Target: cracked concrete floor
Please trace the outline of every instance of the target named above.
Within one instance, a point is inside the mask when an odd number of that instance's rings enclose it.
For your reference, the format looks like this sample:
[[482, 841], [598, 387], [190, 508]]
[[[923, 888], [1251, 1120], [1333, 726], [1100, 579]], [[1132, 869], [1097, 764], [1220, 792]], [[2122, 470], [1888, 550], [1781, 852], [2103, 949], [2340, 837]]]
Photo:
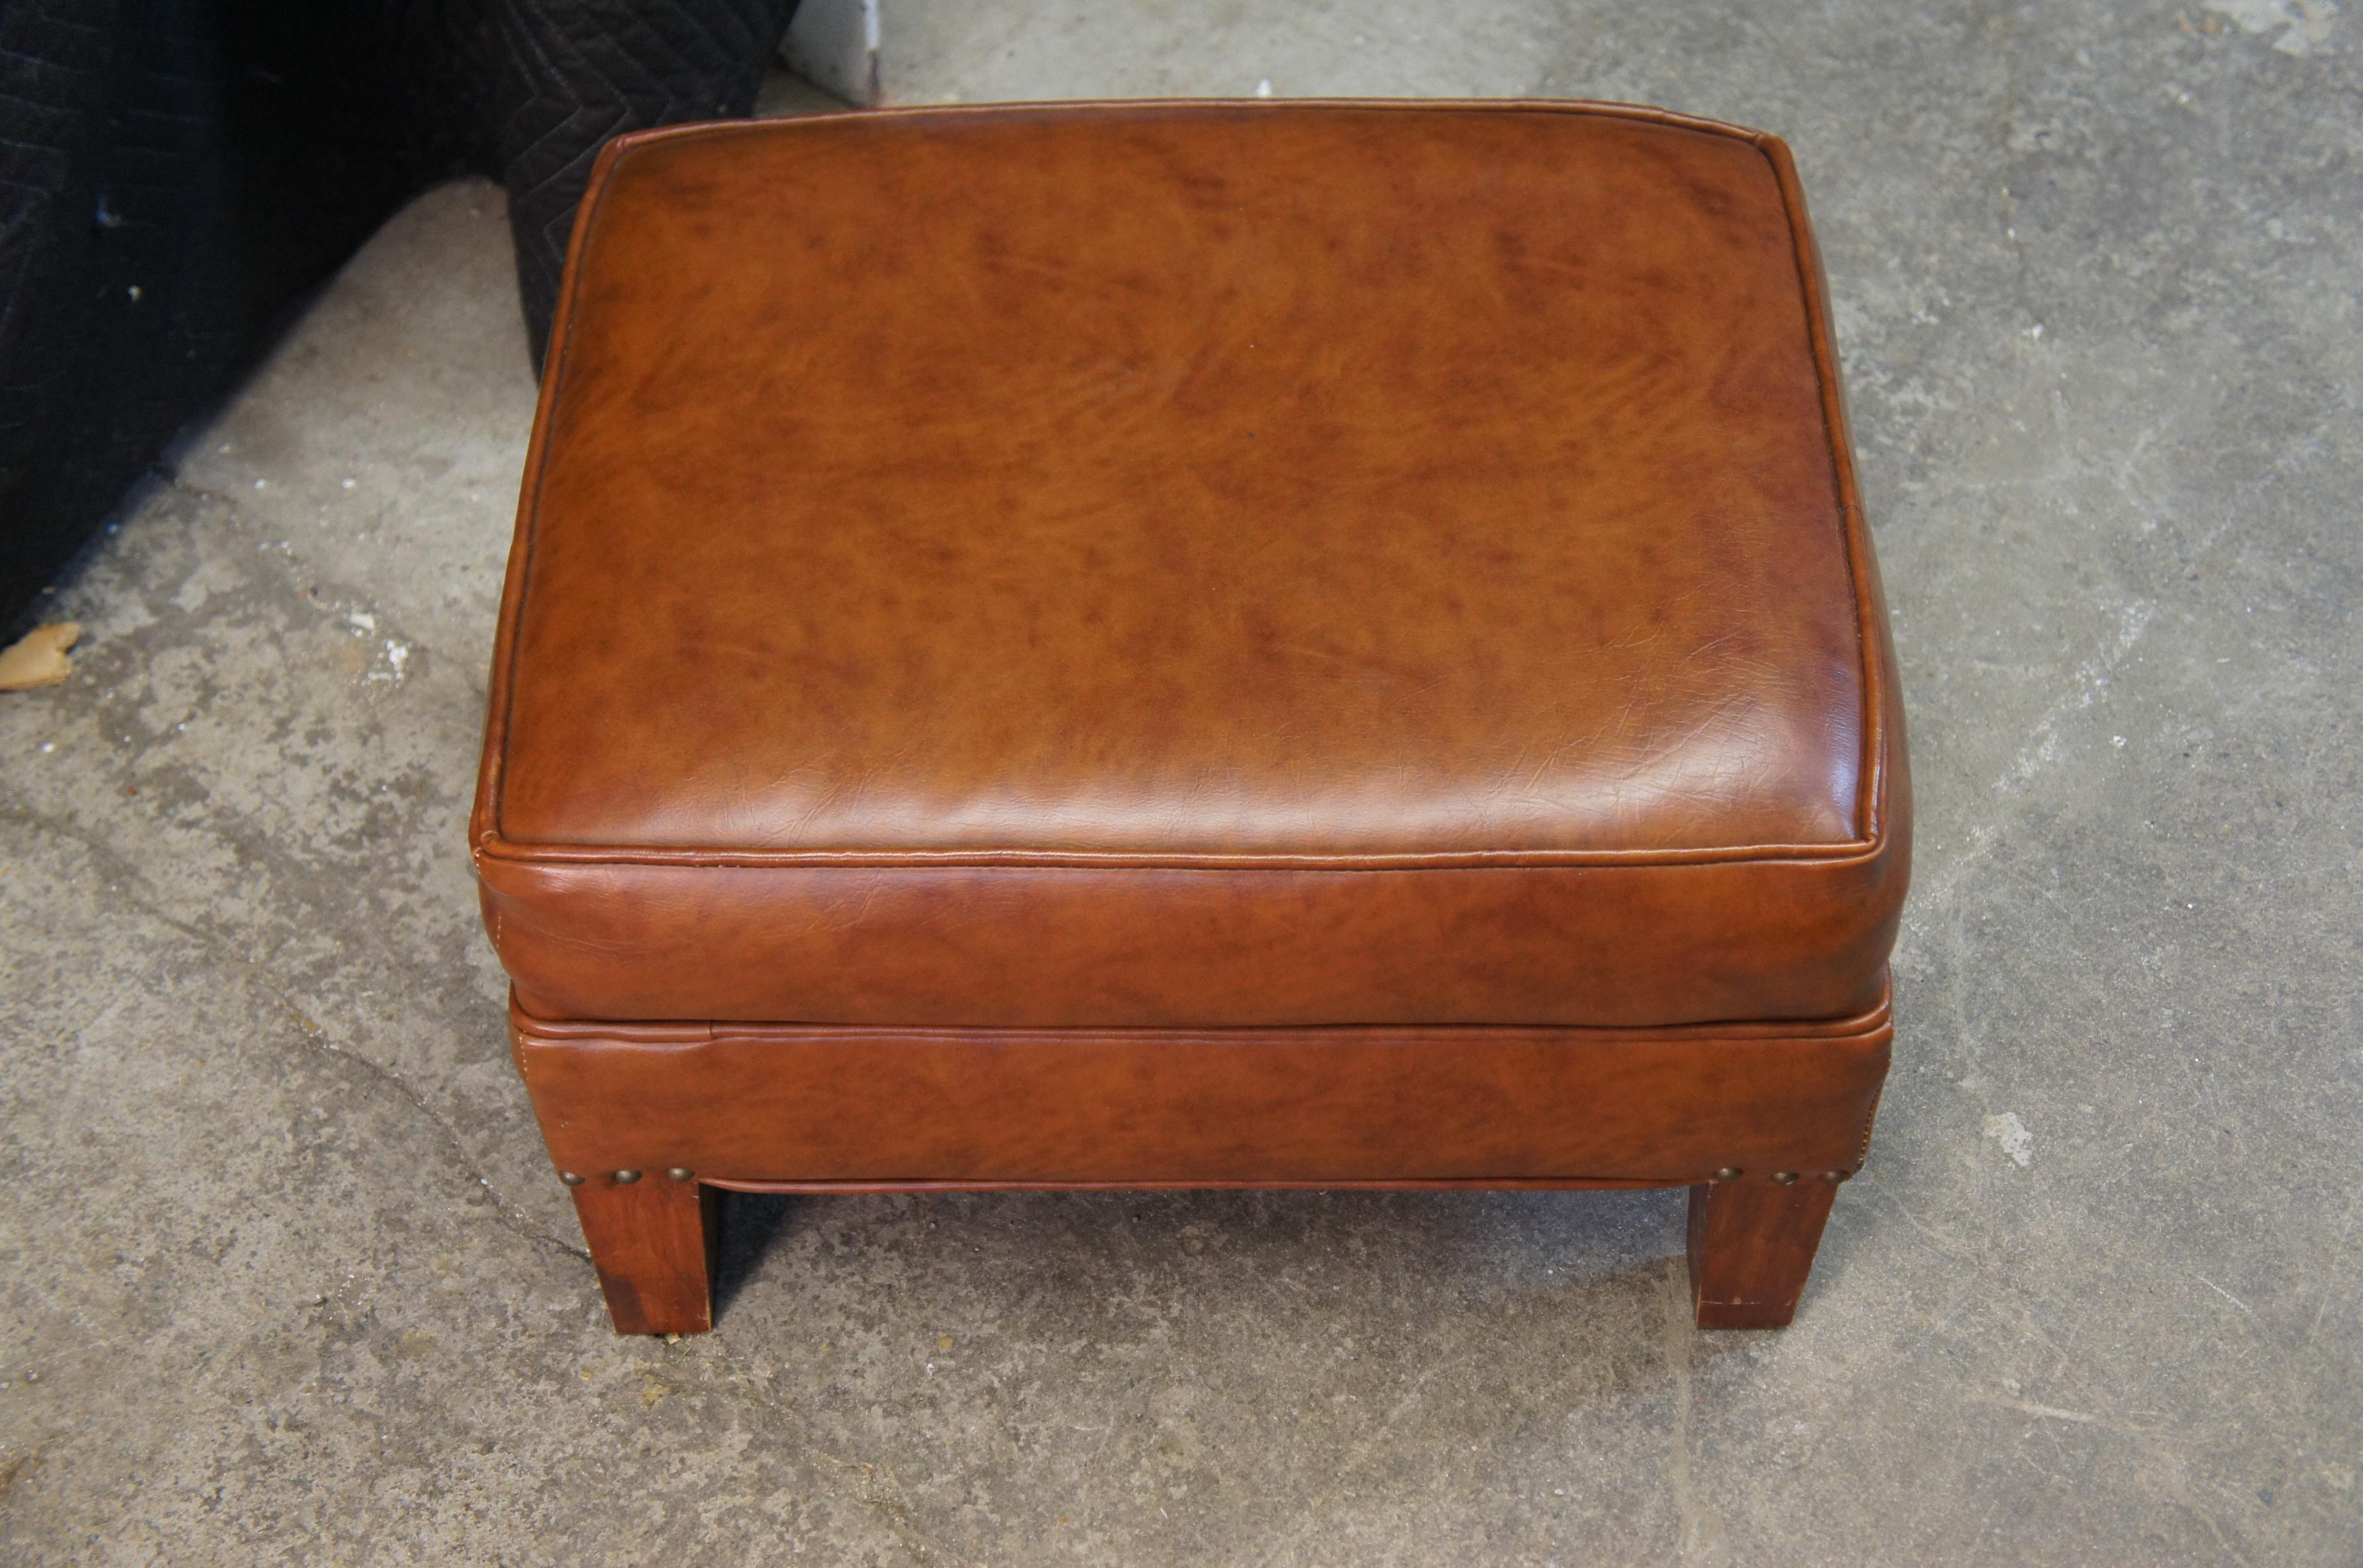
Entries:
[[2359, 15], [2322, 6], [1704, 5], [963, 6], [890, 3], [886, 82], [903, 99], [1221, 93], [1579, 94], [1649, 100], [1778, 128], [1794, 143], [1822, 231], [1911, 705], [1923, 849], [1900, 955], [1897, 1062], [1869, 1173], [1843, 1195], [1799, 1322], [1784, 1334], [1694, 1336], [1680, 1303], [1680, 1195], [977, 1197], [738, 1205], [721, 1331], [678, 1344], [614, 1339], [503, 1049], [500, 978], [478, 933], [461, 840], [494, 605], [531, 400], [496, 193], [471, 184], [433, 192], [389, 225], [50, 604], [89, 626], [72, 682], [0, 703], [0, 1552], [12, 1563], [1252, 1562], [2363, 1562], [2363, 1111], [2356, 602], [2363, 583]]

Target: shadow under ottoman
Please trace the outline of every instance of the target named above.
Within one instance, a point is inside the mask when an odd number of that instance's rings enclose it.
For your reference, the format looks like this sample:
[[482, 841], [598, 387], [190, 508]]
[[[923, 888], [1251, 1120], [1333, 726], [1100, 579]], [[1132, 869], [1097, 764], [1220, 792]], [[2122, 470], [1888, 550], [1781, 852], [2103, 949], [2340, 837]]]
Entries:
[[1793, 1314], [1836, 1187], [1860, 1165], [1890, 1047], [1887, 966], [1908, 874], [1908, 795], [1892, 657], [1855, 486], [1819, 267], [1787, 152], [1773, 138], [1647, 109], [1577, 104], [1149, 104], [917, 110], [652, 132], [610, 145], [577, 224], [512, 554], [471, 839], [487, 925], [511, 978], [516, 1057], [624, 1332], [708, 1328], [716, 1193], [1026, 1187], [1691, 1187], [1690, 1260], [1702, 1326], [1774, 1327]]

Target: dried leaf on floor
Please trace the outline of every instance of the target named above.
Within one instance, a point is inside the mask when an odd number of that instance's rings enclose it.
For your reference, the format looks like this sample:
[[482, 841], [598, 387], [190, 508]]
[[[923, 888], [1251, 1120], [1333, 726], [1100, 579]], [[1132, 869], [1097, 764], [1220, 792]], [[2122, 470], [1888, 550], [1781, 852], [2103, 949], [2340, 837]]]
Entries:
[[0, 690], [17, 690], [60, 683], [66, 679], [72, 667], [65, 653], [78, 638], [82, 627], [76, 622], [49, 624], [34, 630], [0, 653]]

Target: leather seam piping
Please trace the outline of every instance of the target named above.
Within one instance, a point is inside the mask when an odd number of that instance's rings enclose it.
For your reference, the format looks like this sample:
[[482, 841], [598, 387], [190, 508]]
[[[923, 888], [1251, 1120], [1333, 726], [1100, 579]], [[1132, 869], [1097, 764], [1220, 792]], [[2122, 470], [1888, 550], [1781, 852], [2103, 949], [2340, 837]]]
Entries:
[[[1229, 1030], [1178, 1027], [1165, 1030], [1104, 1029], [1082, 1026], [947, 1028], [829, 1024], [756, 1026], [732, 1022], [681, 1025], [584, 1023], [567, 1025], [518, 1013], [511, 1023], [518, 1042], [539, 1047], [682, 1049], [733, 1043], [780, 1043], [785, 1036], [800, 1043], [1014, 1045], [1060, 1044], [1154, 1045], [1177, 1049], [1244, 1044], [1259, 1046], [1384, 1043], [1386, 1035], [1458, 1033], [1474, 1036], [1534, 1037], [1537, 1043], [1661, 1044], [1877, 1044], [1892, 1037], [1892, 1021], [1883, 1014], [1866, 1027], [1825, 1029], [1807, 1023], [1768, 1033], [1721, 1033], [1714, 1024], [1669, 1026], [1663, 1031], [1575, 1025], [1430, 1024], [1240, 1026]], [[1867, 1154], [1872, 1121], [1866, 1117], [1861, 1143]]]
[[476, 846], [475, 858], [537, 869], [616, 865], [725, 868], [890, 869], [970, 868], [1207, 871], [1426, 872], [1448, 870], [1570, 870], [1728, 866], [1792, 863], [1844, 867], [1876, 859], [1883, 846], [1873, 841], [1828, 847], [1772, 845], [1677, 851], [1490, 851], [1456, 854], [1239, 855], [999, 849], [880, 851], [826, 850], [773, 852], [621, 846], [521, 845], [488, 836]]
[[[1183, 1049], [1197, 1045], [1359, 1044], [1383, 1043], [1381, 1036], [1456, 1032], [1470, 1035], [1537, 1037], [1539, 1043], [1578, 1043], [1592, 1036], [1595, 1043], [1676, 1044], [1704, 1042], [1721, 1044], [1875, 1043], [1892, 1028], [1883, 1016], [1875, 1025], [1855, 1030], [1822, 1030], [1805, 1024], [1776, 1033], [1724, 1035], [1713, 1024], [1668, 1026], [1666, 1032], [1575, 1025], [1427, 1024], [1240, 1026], [1227, 1031], [1178, 1027], [1168, 1030], [1098, 1029], [1088, 1026], [989, 1026], [967, 1030], [836, 1024], [781, 1025], [767, 1029], [732, 1022], [676, 1026], [694, 1032], [666, 1036], [651, 1032], [666, 1025], [583, 1023], [570, 1030], [535, 1027], [556, 1021], [529, 1020], [513, 1025], [518, 1039], [537, 1046], [648, 1047], [667, 1049], [739, 1042], [777, 1044], [784, 1035], [810, 1043], [1097, 1044], [1151, 1044]], [[1872, 1124], [1866, 1119], [1861, 1143], [1867, 1154]]]
[[528, 1011], [511, 987], [508, 1024], [517, 1041], [544, 1044], [687, 1046], [735, 1040], [774, 1040], [782, 1036], [970, 1042], [984, 1036], [1018, 1040], [1175, 1043], [1259, 1042], [1281, 1036], [1366, 1039], [1379, 1035], [1444, 1032], [1546, 1036], [1552, 1039], [1670, 1043], [1692, 1039], [1783, 1043], [1892, 1042], [1894, 1023], [1892, 980], [1883, 982], [1879, 1001], [1864, 1011], [1838, 1018], [1798, 1020], [1732, 1020], [1666, 1025], [1579, 1025], [1480, 1023], [1115, 1026], [973, 1026], [760, 1022], [736, 1021], [627, 1021], [554, 1018]]
[[[536, 555], [543, 483], [574, 343], [574, 308], [600, 214], [624, 157], [642, 146], [668, 140], [777, 133], [778, 119], [697, 123], [626, 134], [609, 140], [600, 154], [567, 259], [557, 311], [530, 464], [513, 614], [505, 602], [498, 634], [506, 646], [488, 718], [498, 732], [481, 791], [486, 827], [472, 846], [473, 856], [530, 866], [676, 865], [690, 867], [1044, 867], [1231, 870], [1387, 870], [1708, 865], [1791, 860], [1821, 863], [1872, 858], [1884, 848], [1885, 727], [1866, 622], [1869, 613], [1857, 556], [1863, 519], [1834, 422], [1835, 367], [1824, 351], [1827, 325], [1818, 289], [1806, 267], [1806, 235], [1792, 191], [1794, 182], [1760, 131], [1648, 105], [1584, 100], [1331, 99], [1288, 100], [1288, 105], [1404, 112], [1548, 113], [1654, 125], [1739, 141], [1752, 148], [1770, 169], [1788, 227], [1822, 406], [1825, 440], [1840, 511], [1840, 536], [1855, 604], [1864, 745], [1869, 785], [1858, 808], [1866, 836], [1839, 844], [1671, 850], [1581, 851], [1503, 850], [1339, 856], [1240, 856], [1005, 849], [950, 851], [788, 851], [625, 845], [572, 846], [509, 841], [501, 834], [516, 671]], [[1181, 113], [1214, 105], [1259, 111], [1275, 106], [1264, 99], [1135, 100], [908, 106], [859, 112], [863, 119], [1160, 108]]]
[[1846, 437], [1840, 419], [1839, 378], [1834, 335], [1793, 164], [1774, 138], [1759, 133], [1747, 138], [1770, 168], [1790, 232], [1792, 259], [1804, 311], [1807, 345], [1814, 362], [1832, 487], [1840, 507], [1840, 539], [1856, 613], [1857, 663], [1862, 684], [1862, 769], [1869, 786], [1863, 790], [1858, 820], [1867, 841], [1881, 838], [1886, 792], [1884, 682], [1878, 679], [1872, 650], [1875, 636], [1859, 556], [1868, 531], [1851, 464], [1841, 448]]
[[502, 644], [497, 691], [490, 695], [488, 722], [497, 725], [498, 746], [490, 746], [481, 804], [491, 825], [484, 839], [496, 839], [504, 807], [516, 673], [537, 547], [544, 478], [553, 445], [559, 408], [575, 342], [573, 302], [579, 292], [597, 217], [613, 185], [614, 169], [621, 159], [627, 138], [611, 138], [597, 156], [565, 262], [546, 360], [526, 483], [527, 498], [521, 517], [513, 607], [505, 592], [497, 635]]

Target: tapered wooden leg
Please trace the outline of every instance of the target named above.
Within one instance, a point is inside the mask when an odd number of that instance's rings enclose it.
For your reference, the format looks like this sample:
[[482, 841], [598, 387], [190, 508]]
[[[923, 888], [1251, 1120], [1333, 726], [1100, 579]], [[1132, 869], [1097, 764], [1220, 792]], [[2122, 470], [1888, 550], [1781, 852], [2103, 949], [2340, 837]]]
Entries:
[[627, 1184], [607, 1172], [592, 1176], [572, 1189], [578, 1212], [616, 1332], [629, 1334], [704, 1332], [712, 1327], [712, 1282], [717, 1250], [718, 1193], [694, 1181], [674, 1181], [661, 1172], [649, 1172]]
[[1836, 1184], [1816, 1176], [1805, 1176], [1786, 1186], [1751, 1176], [1690, 1188], [1688, 1257], [1697, 1325], [1703, 1329], [1753, 1329], [1783, 1327], [1792, 1320], [1836, 1193]]

